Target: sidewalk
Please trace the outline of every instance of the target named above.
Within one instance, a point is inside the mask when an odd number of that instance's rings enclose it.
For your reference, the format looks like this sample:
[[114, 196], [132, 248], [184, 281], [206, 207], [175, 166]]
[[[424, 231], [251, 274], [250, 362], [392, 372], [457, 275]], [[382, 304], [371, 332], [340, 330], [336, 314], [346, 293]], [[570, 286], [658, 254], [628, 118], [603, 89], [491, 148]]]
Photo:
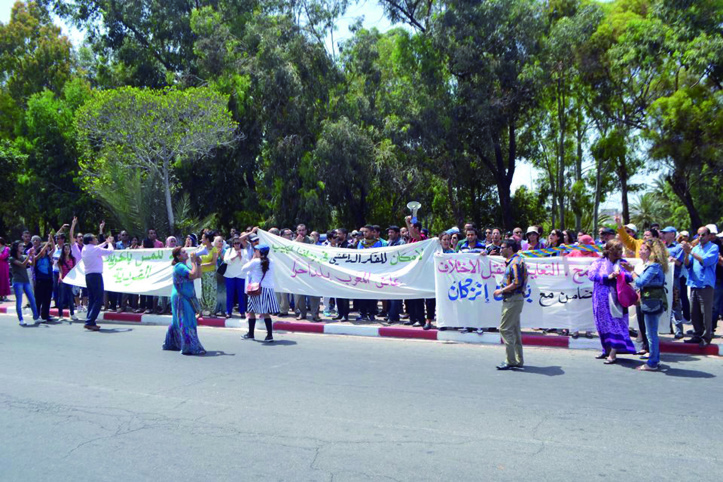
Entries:
[[[289, 318], [272, 317], [274, 331], [359, 336], [401, 338], [463, 343], [488, 344], [502, 344], [500, 333], [486, 332], [481, 335], [474, 333], [461, 333], [455, 330], [440, 330], [436, 329], [426, 330], [402, 325], [388, 326], [381, 326], [377, 323], [338, 322], [327, 320], [320, 322], [298, 321], [287, 321]], [[600, 350], [599, 338], [588, 339], [582, 336], [576, 340], [571, 337], [554, 334], [543, 335], [531, 332], [523, 332], [523, 345], [570, 349]], [[703, 349], [695, 344], [686, 344], [679, 340], [673, 341], [672, 336], [660, 335], [660, 347], [662, 353], [723, 356], [723, 344], [720, 338], [715, 338], [713, 343]], [[101, 312], [98, 321], [104, 323], [154, 325], [168, 326], [172, 320], [170, 315], [107, 312]], [[247, 321], [236, 316], [229, 319], [208, 317], [199, 319], [199, 326], [225, 328], [248, 329]], [[0, 321], [17, 321], [16, 312], [14, 304], [0, 304]], [[51, 309], [51, 316], [58, 316], [57, 310]], [[25, 310], [27, 319], [31, 317], [29, 311]], [[69, 315], [66, 309], [65, 313], [66, 319]]]

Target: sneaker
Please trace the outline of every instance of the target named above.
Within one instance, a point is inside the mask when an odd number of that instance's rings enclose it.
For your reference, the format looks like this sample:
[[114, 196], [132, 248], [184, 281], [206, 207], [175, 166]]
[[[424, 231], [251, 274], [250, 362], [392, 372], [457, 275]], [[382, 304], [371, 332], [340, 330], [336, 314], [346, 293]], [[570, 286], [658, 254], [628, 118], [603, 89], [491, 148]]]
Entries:
[[411, 326], [416, 327], [421, 327], [424, 325], [420, 322], [416, 322]]
[[269, 343], [275, 342], [272, 335], [267, 335], [264, 340], [264, 342]]
[[74, 314], [72, 314], [70, 318], [73, 321], [77, 321], [79, 320], [77, 316]]
[[674, 335], [674, 339], [682, 339], [684, 337], [683, 333], [677, 333]]
[[253, 340], [255, 339], [254, 335], [250, 333], [247, 333], [242, 336], [242, 339], [247, 340]]
[[423, 329], [425, 330], [429, 330], [433, 328], [433, 324], [432, 326], [431, 322], [427, 322], [424, 326]]
[[22, 320], [20, 320], [19, 323], [19, 325], [24, 327], [25, 326], [29, 326]]
[[368, 317], [363, 315], [360, 315], [356, 317], [356, 321], [369, 321], [369, 319]]

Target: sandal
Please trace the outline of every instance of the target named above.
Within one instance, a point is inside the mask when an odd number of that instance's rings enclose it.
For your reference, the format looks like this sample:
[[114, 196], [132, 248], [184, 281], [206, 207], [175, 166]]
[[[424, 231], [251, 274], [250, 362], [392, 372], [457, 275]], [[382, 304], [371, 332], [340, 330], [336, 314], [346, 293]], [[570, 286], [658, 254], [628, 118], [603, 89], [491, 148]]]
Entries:
[[648, 360], [650, 357], [649, 353], [647, 353], [641, 356], [640, 357], [641, 360]]
[[586, 338], [591, 339], [593, 338], [593, 336], [591, 332], [587, 331], [585, 334]]
[[571, 333], [571, 337], [574, 339], [578, 339], [579, 337], [579, 331], [578, 331]]
[[617, 362], [617, 358], [610, 359], [609, 357], [605, 359], [604, 364], [609, 365], [614, 364]]
[[647, 364], [644, 364], [638, 367], [637, 366], [637, 370], [642, 371], [658, 371], [659, 367], [658, 366], [652, 367], [651, 366]]
[[609, 355], [606, 353], [602, 353], [595, 357], [595, 359], [603, 359], [608, 358]]

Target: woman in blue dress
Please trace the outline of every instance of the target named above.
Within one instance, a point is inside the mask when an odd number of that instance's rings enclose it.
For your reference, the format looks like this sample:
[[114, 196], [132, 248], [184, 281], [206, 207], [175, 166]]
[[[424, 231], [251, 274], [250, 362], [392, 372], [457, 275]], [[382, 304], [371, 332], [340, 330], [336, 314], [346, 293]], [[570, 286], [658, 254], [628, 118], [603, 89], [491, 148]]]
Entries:
[[173, 269], [173, 287], [171, 296], [172, 322], [168, 329], [163, 349], [167, 350], [178, 351], [186, 355], [202, 355], [206, 353], [198, 338], [197, 331], [197, 326], [193, 301], [195, 293], [193, 280], [201, 277], [200, 258], [193, 255], [191, 269], [185, 264], [189, 257], [182, 247], [177, 247], [172, 251], [173, 259], [172, 263]]

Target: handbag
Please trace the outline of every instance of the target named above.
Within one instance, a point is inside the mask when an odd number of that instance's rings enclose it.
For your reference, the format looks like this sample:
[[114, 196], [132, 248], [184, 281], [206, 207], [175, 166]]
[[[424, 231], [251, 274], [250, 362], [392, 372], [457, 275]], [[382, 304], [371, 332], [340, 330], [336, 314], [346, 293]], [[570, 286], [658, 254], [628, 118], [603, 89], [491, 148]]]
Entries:
[[216, 271], [219, 275], [224, 275], [226, 272], [228, 267], [227, 263], [223, 262], [221, 262]]
[[641, 291], [641, 311], [644, 313], [659, 313], [667, 310], [667, 295], [663, 286], [652, 286], [650, 287], [644, 287]]
[[619, 273], [617, 277], [617, 282], [616, 287], [618, 303], [624, 308], [628, 308], [635, 305], [638, 301], [638, 295], [636, 291], [626, 282], [624, 273]]
[[262, 282], [264, 278], [266, 273], [264, 273], [259, 283], [250, 283], [246, 285], [246, 294], [250, 296], [256, 296], [260, 295], [262, 291], [261, 282]]

